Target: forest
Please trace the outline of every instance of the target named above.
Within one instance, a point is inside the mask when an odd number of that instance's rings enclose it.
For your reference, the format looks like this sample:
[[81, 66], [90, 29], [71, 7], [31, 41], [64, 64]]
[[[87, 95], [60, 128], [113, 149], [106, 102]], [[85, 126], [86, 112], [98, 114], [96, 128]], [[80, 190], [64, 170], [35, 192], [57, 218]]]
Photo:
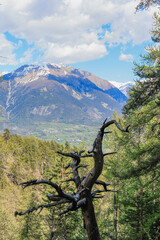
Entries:
[[[93, 200], [97, 222], [102, 240], [156, 240], [160, 239], [160, 138], [160, 44], [160, 13], [154, 13], [154, 25], [151, 32], [152, 36], [153, 44], [146, 47], [146, 54], [141, 57], [141, 63], [135, 63], [134, 70], [135, 76], [137, 77], [136, 84], [129, 92], [129, 98], [123, 109], [123, 114], [119, 117], [116, 112], [112, 117], [123, 128], [129, 125], [129, 132], [125, 133], [116, 128], [114, 125], [109, 126], [109, 132], [105, 136], [103, 142], [103, 148], [105, 152], [114, 152], [114, 154], [104, 156], [104, 162], [102, 174], [100, 175], [99, 180], [108, 183], [107, 191]], [[4, 132], [0, 136], [0, 240], [51, 240], [55, 239], [68, 240], [88, 240], [87, 234], [84, 228], [80, 210], [70, 211], [58, 217], [58, 213], [65, 211], [65, 205], [61, 204], [60, 206], [38, 210], [22, 216], [18, 216], [17, 212], [24, 212], [28, 209], [31, 209], [40, 204], [47, 204], [48, 202], [46, 195], [53, 192], [48, 185], [43, 185], [33, 186], [23, 189], [20, 183], [36, 179], [54, 179], [54, 182], [59, 183], [66, 192], [74, 192], [75, 190], [72, 182], [66, 180], [72, 178], [72, 173], [69, 169], [65, 170], [65, 166], [71, 161], [67, 156], [57, 153], [61, 152], [67, 153], [81, 151], [88, 152], [88, 148], [84, 142], [78, 147], [72, 146], [67, 142], [63, 145], [52, 141], [41, 140], [34, 137], [22, 137], [15, 134], [11, 134], [8, 129], [4, 129]], [[78, 170], [82, 178], [93, 165], [93, 161], [91, 157], [82, 159], [81, 164], [89, 166]]]

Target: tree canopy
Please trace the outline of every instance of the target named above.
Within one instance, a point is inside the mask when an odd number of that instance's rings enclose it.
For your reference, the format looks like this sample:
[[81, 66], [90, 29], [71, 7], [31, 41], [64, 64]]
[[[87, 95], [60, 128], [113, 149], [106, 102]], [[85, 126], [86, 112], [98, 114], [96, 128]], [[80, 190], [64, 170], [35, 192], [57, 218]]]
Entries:
[[[130, 126], [129, 135], [123, 136], [115, 130], [113, 130], [112, 139], [116, 146], [116, 150], [120, 153], [116, 157], [112, 157], [109, 162], [111, 171], [111, 177], [115, 183], [116, 187], [119, 191], [118, 198], [118, 207], [116, 207], [118, 225], [117, 229], [118, 238], [121, 239], [143, 240], [158, 239], [160, 238], [160, 218], [159, 214], [160, 210], [160, 194], [159, 190], [160, 176], [160, 120], [160, 64], [159, 60], [160, 50], [159, 46], [160, 22], [159, 12], [154, 14], [154, 27], [152, 31], [152, 38], [155, 44], [146, 48], [147, 52], [145, 56], [142, 56], [142, 60], [141, 64], [135, 64], [135, 74], [138, 78], [135, 86], [129, 91], [129, 98], [123, 110], [124, 114], [121, 118], [117, 116], [114, 117], [119, 123], [126, 121]], [[115, 210], [115, 206], [112, 202], [114, 208]]]
[[150, 6], [155, 5], [160, 5], [160, 1], [158, 0], [141, 0], [139, 4], [137, 5], [136, 10], [141, 10], [148, 9]]
[[138, 79], [135, 86], [130, 90], [129, 95], [129, 100], [128, 98], [127, 103], [124, 107], [123, 112], [125, 114], [131, 113], [129, 112], [136, 110], [142, 106], [143, 106], [153, 99], [158, 103], [160, 102], [160, 99], [158, 94], [160, 90], [160, 44], [159, 46], [160, 38], [160, 12], [154, 14], [154, 26], [151, 32], [152, 34], [152, 39], [154, 44], [146, 47], [146, 51], [147, 53], [143, 56], [141, 56], [141, 64], [135, 64], [134, 72]]

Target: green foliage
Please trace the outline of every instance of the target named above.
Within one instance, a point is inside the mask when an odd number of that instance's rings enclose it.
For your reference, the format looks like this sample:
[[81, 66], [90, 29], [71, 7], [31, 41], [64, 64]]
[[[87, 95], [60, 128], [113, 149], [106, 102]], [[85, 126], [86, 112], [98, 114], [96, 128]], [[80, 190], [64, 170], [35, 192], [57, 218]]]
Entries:
[[[160, 131], [159, 124], [157, 124], [160, 114], [160, 110], [153, 99], [150, 103], [138, 110], [123, 119], [123, 123], [126, 120], [126, 124], [130, 124], [130, 130], [128, 136], [118, 131], [114, 128], [110, 128], [112, 132], [111, 136], [107, 136], [106, 142], [110, 142], [109, 148], [113, 151], [117, 150], [118, 154], [109, 158], [106, 163], [106, 176], [109, 180], [107, 181], [114, 183], [114, 188], [119, 191], [116, 196], [118, 203], [118, 209], [114, 202], [114, 195], [112, 199], [112, 206], [111, 210], [114, 215], [112, 218], [113, 220], [110, 227], [113, 231], [112, 237], [114, 234], [114, 221], [116, 220], [118, 223], [117, 229], [118, 239], [129, 239], [134, 240], [143, 239], [147, 240], [152, 239], [160, 239], [159, 230], [160, 194], [159, 190], [160, 164]], [[122, 120], [115, 115], [114, 117], [121, 124]], [[115, 212], [117, 212], [117, 216], [115, 219]]]
[[10, 132], [6, 127], [4, 130], [3, 136], [6, 142], [7, 141], [8, 141], [10, 137]]
[[[126, 105], [124, 107], [123, 112], [124, 114], [128, 114], [135, 110], [136, 110], [150, 102], [152, 100], [156, 98], [160, 90], [160, 48], [159, 44], [160, 40], [160, 12], [154, 14], [154, 27], [151, 33], [152, 33], [152, 40], [154, 41], [154, 45], [151, 45], [147, 47], [146, 48], [147, 53], [143, 56], [141, 56], [142, 60], [141, 64], [140, 65], [135, 63], [135, 67], [134, 71], [136, 76], [140, 79], [137, 80], [136, 84], [131, 90], [129, 93], [129, 98]], [[160, 101], [159, 97], [157, 101]]]
[[[2, 78], [3, 80], [3, 75], [0, 74], [0, 90], [2, 88], [1, 84]], [[1, 107], [0, 109], [0, 116], [1, 114]]]
[[[113, 151], [117, 151], [118, 154], [107, 159], [105, 176], [109, 179], [109, 181], [114, 183], [114, 189], [120, 191], [112, 197], [111, 208], [111, 213], [113, 212], [112, 222], [111, 222], [110, 226], [112, 230], [112, 236], [114, 239], [125, 240], [143, 240], [160, 239], [160, 193], [159, 189], [160, 173], [160, 120], [160, 60], [160, 50], [159, 46], [160, 34], [160, 20], [159, 13], [154, 15], [154, 28], [152, 32], [152, 38], [156, 45], [147, 47], [147, 54], [141, 59], [143, 60], [142, 65], [135, 64], [135, 73], [139, 79], [136, 83], [135, 87], [131, 89], [127, 103], [124, 108], [125, 115], [120, 118], [115, 113], [114, 118], [121, 124], [130, 125], [129, 131], [128, 135], [122, 133], [111, 127], [112, 134], [107, 136], [106, 143], [106, 147]], [[116, 221], [117, 222], [116, 229], [115, 226]]]
[[[40, 186], [35, 188], [31, 188], [23, 190], [19, 185], [22, 182], [32, 179], [40, 179], [44, 178], [48, 179], [52, 177], [56, 183], [66, 180], [69, 175], [65, 175], [64, 168], [68, 163], [69, 159], [58, 155], [55, 151], [68, 151], [72, 149], [68, 142], [66, 142], [65, 146], [58, 144], [52, 140], [51, 142], [39, 140], [33, 137], [23, 137], [16, 135], [10, 134], [9, 130], [5, 129], [3, 135], [0, 135], [0, 215], [0, 231], [1, 235], [0, 239], [9, 240], [9, 239], [18, 240], [42, 240], [51, 239], [51, 234], [60, 239], [85, 239], [85, 233], [83, 229], [80, 213], [67, 215], [66, 218], [57, 216], [59, 212], [63, 211], [64, 206], [61, 206], [61, 209], [57, 209], [43, 210], [41, 214], [35, 213], [21, 217], [14, 217], [14, 211], [23, 211], [48, 201], [45, 195], [53, 190], [48, 187]], [[65, 191], [70, 192], [74, 192], [73, 184], [69, 183], [60, 183]], [[79, 238], [77, 237], [72, 238], [72, 236], [79, 236]]]

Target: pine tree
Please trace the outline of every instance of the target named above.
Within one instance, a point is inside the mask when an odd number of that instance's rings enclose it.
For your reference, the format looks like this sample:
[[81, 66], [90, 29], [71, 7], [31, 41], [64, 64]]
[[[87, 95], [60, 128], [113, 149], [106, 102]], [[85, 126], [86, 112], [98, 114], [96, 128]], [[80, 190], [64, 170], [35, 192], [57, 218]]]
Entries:
[[6, 142], [9, 140], [10, 136], [10, 132], [6, 127], [4, 130], [3, 136]]
[[[160, 107], [160, 49], [159, 44], [160, 38], [160, 17], [158, 12], [154, 16], [154, 27], [152, 31], [152, 38], [155, 45], [147, 47], [147, 54], [142, 57], [142, 65], [135, 64], [135, 74], [139, 78], [135, 86], [131, 90], [129, 94], [129, 98], [123, 110], [124, 114], [123, 119], [116, 117], [120, 125], [122, 121], [130, 125], [130, 130], [128, 135], [123, 135], [119, 132], [113, 129], [112, 140], [115, 144], [118, 155], [110, 160], [110, 171], [112, 175], [112, 179], [117, 178], [119, 179], [119, 183], [117, 187], [119, 191], [119, 205], [120, 205], [118, 217], [118, 239], [144, 240], [156, 239], [160, 239], [159, 224], [160, 220], [159, 216], [160, 208], [160, 193], [158, 189], [159, 183], [160, 173], [159, 169], [160, 165]], [[110, 145], [111, 150], [116, 151], [114, 150]], [[114, 167], [116, 164], [116, 170]]]
[[141, 60], [141, 64], [135, 64], [135, 68], [134, 70], [135, 74], [138, 78], [137, 82], [136, 80], [136, 85], [133, 87], [129, 93], [129, 98], [126, 105], [124, 107], [123, 112], [124, 114], [128, 114], [138, 109], [157, 97], [158, 92], [159, 94], [160, 88], [160, 44], [159, 46], [160, 38], [160, 12], [158, 12], [154, 14], [154, 26], [152, 32], [151, 30], [153, 43], [155, 44], [147, 46], [146, 49], [147, 53], [143, 56], [141, 56], [142, 62]]
[[[118, 239], [125, 239], [138, 240], [143, 239], [147, 240], [152, 239], [157, 239], [160, 237], [159, 232], [159, 215], [157, 214], [160, 210], [160, 193], [158, 189], [160, 173], [159, 169], [160, 165], [160, 130], [158, 125], [156, 124], [157, 120], [157, 114], [160, 114], [160, 110], [156, 106], [155, 100], [138, 110], [126, 117], [126, 121], [130, 124], [130, 130], [128, 135], [124, 135], [118, 132], [114, 129], [111, 129], [112, 133], [111, 137], [108, 136], [110, 142], [113, 141], [116, 148], [110, 147], [112, 151], [116, 151], [118, 152], [117, 156], [112, 156], [110, 160], [108, 160], [107, 165], [106, 177], [110, 177], [109, 181], [113, 183], [116, 179], [116, 190], [120, 191], [117, 193], [118, 199]], [[111, 224], [110, 229], [114, 230], [114, 224]], [[118, 120], [118, 115], [116, 120], [121, 123], [121, 119]], [[114, 203], [112, 209], [114, 213]], [[112, 233], [113, 237], [114, 233]]]

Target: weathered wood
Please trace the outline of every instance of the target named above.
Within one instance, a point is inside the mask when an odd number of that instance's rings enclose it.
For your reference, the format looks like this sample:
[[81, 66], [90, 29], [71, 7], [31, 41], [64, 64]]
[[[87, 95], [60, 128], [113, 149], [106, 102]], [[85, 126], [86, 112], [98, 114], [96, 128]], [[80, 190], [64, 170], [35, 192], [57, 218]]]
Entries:
[[[53, 207], [63, 203], [63, 204], [67, 204], [66, 209], [59, 214], [60, 215], [65, 214], [70, 211], [74, 211], [81, 208], [82, 212], [82, 216], [85, 228], [87, 232], [89, 240], [99, 240], [101, 239], [96, 219], [94, 209], [93, 202], [93, 198], [102, 198], [103, 196], [98, 194], [103, 192], [112, 191], [107, 189], [108, 183], [98, 180], [98, 178], [101, 174], [103, 169], [104, 156], [110, 155], [111, 154], [115, 154], [116, 152], [107, 153], [103, 154], [102, 147], [103, 138], [104, 134], [110, 133], [112, 132], [104, 130], [114, 123], [119, 130], [124, 132], [128, 132], [129, 125], [126, 129], [121, 128], [118, 123], [114, 120], [108, 121], [105, 120], [97, 135], [97, 136], [93, 144], [93, 149], [86, 154], [82, 154], [85, 152], [83, 151], [71, 153], [67, 153], [57, 152], [59, 154], [63, 155], [63, 156], [72, 158], [73, 162], [69, 163], [64, 169], [72, 168], [73, 177], [64, 182], [73, 181], [76, 187], [77, 191], [76, 193], [64, 193], [60, 186], [52, 182], [52, 178], [48, 180], [33, 180], [22, 183], [21, 184], [24, 188], [35, 185], [46, 184], [50, 186], [56, 190], [57, 195], [53, 194], [47, 194], [48, 199], [54, 203], [47, 204], [43, 204], [28, 210], [24, 212], [15, 212], [15, 215], [22, 215], [36, 211], [40, 208], [40, 212], [44, 208]], [[78, 171], [80, 167], [85, 167], [88, 165], [80, 165], [81, 158], [92, 157], [94, 161], [94, 165], [92, 169], [88, 173], [86, 176], [80, 176]], [[94, 184], [98, 184], [102, 186], [104, 190], [96, 190], [92, 192], [92, 188]]]

